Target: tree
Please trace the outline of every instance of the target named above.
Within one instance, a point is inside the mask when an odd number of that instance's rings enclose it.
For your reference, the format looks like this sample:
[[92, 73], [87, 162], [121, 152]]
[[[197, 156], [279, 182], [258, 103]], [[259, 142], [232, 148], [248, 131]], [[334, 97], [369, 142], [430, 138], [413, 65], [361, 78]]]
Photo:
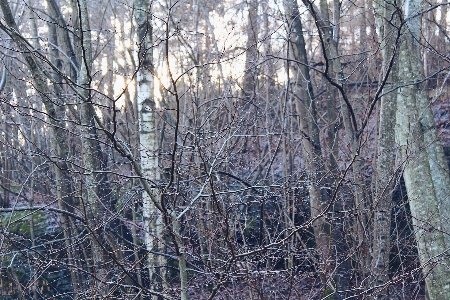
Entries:
[[[136, 75], [136, 102], [139, 114], [139, 120], [140, 162], [142, 170], [142, 174], [152, 187], [149, 194], [145, 190], [142, 195], [144, 225], [146, 229], [145, 242], [148, 253], [148, 266], [151, 282], [165, 281], [164, 268], [166, 264], [164, 257], [159, 254], [152, 254], [153, 252], [160, 253], [164, 252], [162, 244], [163, 238], [163, 229], [164, 225], [162, 212], [157, 210], [156, 205], [162, 206], [161, 197], [158, 185], [160, 177], [158, 163], [158, 151], [156, 119], [156, 114], [157, 104], [153, 97], [153, 51], [151, 15], [151, 5], [150, 1], [135, 1], [135, 14], [136, 30], [138, 38], [137, 42], [139, 46], [138, 61], [138, 67]], [[157, 268], [161, 268], [159, 273]]]
[[[378, 286], [382, 286], [389, 281], [388, 269], [389, 265], [389, 254], [391, 246], [390, 235], [390, 227], [392, 221], [391, 214], [393, 205], [392, 200], [392, 191], [395, 185], [396, 170], [391, 167], [395, 165], [395, 126], [396, 94], [390, 91], [394, 86], [397, 79], [398, 66], [393, 63], [397, 57], [398, 47], [398, 42], [400, 33], [397, 29], [399, 25], [399, 18], [397, 9], [393, 4], [386, 2], [377, 2], [376, 7], [377, 11], [376, 15], [380, 42], [382, 49], [382, 70], [384, 78], [386, 78], [385, 74], [389, 71], [390, 75], [387, 79], [393, 83], [386, 85], [383, 91], [385, 94], [380, 100], [378, 107], [379, 113], [379, 122], [377, 146], [376, 179], [376, 187], [375, 198], [373, 202], [374, 211], [373, 214], [373, 236], [371, 273], [374, 278], [374, 285]], [[381, 289], [381, 292], [373, 299], [386, 299], [386, 289]]]
[[[420, 260], [423, 266], [423, 271], [427, 276], [425, 280], [428, 294], [431, 299], [449, 299], [448, 266], [449, 262], [445, 254], [448, 242], [441, 229], [446, 233], [447, 226], [444, 220], [447, 207], [448, 192], [444, 182], [449, 181], [448, 172], [444, 174], [441, 169], [448, 169], [443, 157], [442, 146], [436, 136], [431, 114], [422, 90], [417, 80], [422, 77], [423, 71], [419, 56], [420, 18], [420, 1], [410, 1], [404, 8], [404, 20], [407, 26], [406, 36], [400, 45], [399, 62], [399, 70], [405, 72], [398, 78], [401, 84], [397, 94], [397, 111], [396, 140], [400, 147], [400, 156], [405, 163], [404, 170], [405, 183], [408, 193]], [[432, 171], [437, 167], [438, 171]]]
[[335, 266], [329, 262], [333, 259], [330, 252], [332, 245], [331, 231], [332, 225], [327, 215], [331, 208], [330, 202], [336, 200], [328, 197], [325, 191], [320, 188], [321, 181], [325, 173], [325, 165], [322, 160], [322, 152], [319, 137], [319, 130], [316, 122], [317, 118], [317, 114], [314, 101], [314, 96], [306, 50], [305, 40], [303, 36], [303, 32], [300, 13], [296, 1], [285, 1], [285, 8], [287, 13], [287, 17], [289, 32], [289, 46], [292, 52], [293, 62], [287, 62], [292, 68], [292, 85], [295, 87], [292, 92], [298, 94], [298, 99], [296, 102], [296, 110], [299, 117], [299, 132], [303, 134], [302, 141], [302, 149], [306, 159], [309, 184], [309, 195], [316, 247], [320, 254], [320, 261], [322, 277], [323, 282], [328, 281], [330, 270]]

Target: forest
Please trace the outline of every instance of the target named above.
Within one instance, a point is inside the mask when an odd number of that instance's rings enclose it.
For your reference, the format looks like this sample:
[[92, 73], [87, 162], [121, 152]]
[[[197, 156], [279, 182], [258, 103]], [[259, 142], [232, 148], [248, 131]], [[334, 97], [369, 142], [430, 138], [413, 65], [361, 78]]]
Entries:
[[450, 300], [450, 72], [449, 2], [442, 0], [77, 0], [0, 0], [0, 299], [182, 299], [293, 299]]

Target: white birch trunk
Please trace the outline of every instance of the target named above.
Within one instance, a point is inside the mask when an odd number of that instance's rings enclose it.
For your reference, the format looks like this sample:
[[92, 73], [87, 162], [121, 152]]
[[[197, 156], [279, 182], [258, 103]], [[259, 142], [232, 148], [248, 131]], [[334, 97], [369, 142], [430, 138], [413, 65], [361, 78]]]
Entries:
[[153, 63], [151, 11], [151, 2], [148, 0], [135, 0], [135, 19], [138, 38], [137, 42], [139, 47], [138, 60], [138, 64], [139, 68], [136, 75], [137, 84], [136, 91], [136, 101], [138, 109], [140, 152], [140, 161], [142, 174], [152, 187], [150, 193], [146, 192], [142, 193], [144, 225], [146, 229], [145, 240], [146, 249], [149, 253], [148, 257], [150, 281], [165, 281], [164, 266], [166, 265], [166, 261], [164, 257], [160, 255], [151, 254], [151, 252], [163, 252], [163, 247], [162, 243], [164, 224], [161, 211], [160, 213], [154, 204], [154, 201], [161, 202], [161, 196], [157, 185], [160, 179], [160, 174], [158, 168], [158, 148], [157, 131], [155, 113], [156, 103], [153, 95], [154, 81], [152, 73], [153, 67]]

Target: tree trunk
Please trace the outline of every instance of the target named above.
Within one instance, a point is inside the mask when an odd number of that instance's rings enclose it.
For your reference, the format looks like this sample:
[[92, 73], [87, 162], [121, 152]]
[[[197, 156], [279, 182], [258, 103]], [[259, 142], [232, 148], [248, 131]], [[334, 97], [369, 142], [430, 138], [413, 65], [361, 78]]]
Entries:
[[245, 69], [243, 87], [243, 95], [247, 102], [256, 96], [257, 71], [258, 53], [258, 48], [257, 48], [259, 28], [258, 15], [258, 0], [249, 0], [247, 3], [248, 14], [247, 29], [246, 36], [247, 34], [246, 52]]
[[[376, 181], [375, 196], [373, 202], [373, 235], [372, 254], [371, 273], [374, 286], [382, 286], [388, 282], [389, 278], [389, 257], [391, 241], [390, 238], [391, 218], [392, 202], [392, 192], [395, 181], [395, 126], [396, 94], [392, 92], [381, 98], [379, 108], [379, 123], [377, 145], [376, 176]], [[397, 65], [389, 65], [395, 54], [394, 50], [397, 31], [392, 24], [398, 24], [397, 16], [393, 6], [387, 2], [382, 1], [378, 1], [376, 5], [378, 21], [379, 36], [382, 52], [382, 74], [380, 78], [384, 78], [388, 72], [388, 68], [392, 68], [387, 81], [396, 83]], [[390, 299], [387, 293], [388, 289], [385, 288], [374, 296], [374, 299]], [[384, 91], [392, 89], [392, 83], [385, 87]]]
[[105, 178], [105, 173], [97, 171], [104, 170], [103, 162], [94, 116], [95, 112], [93, 111], [91, 93], [91, 77], [90, 73], [92, 68], [92, 42], [87, 5], [86, 0], [80, 0], [78, 13], [80, 18], [81, 28], [80, 35], [83, 47], [81, 59], [81, 65], [78, 75], [78, 80], [80, 100], [80, 109], [81, 113], [83, 161], [86, 174], [82, 198], [83, 204], [87, 219], [87, 225], [90, 232], [92, 261], [94, 269], [94, 282], [95, 294], [104, 296], [108, 293], [107, 287], [105, 283], [107, 279], [107, 267], [105, 263], [102, 246], [102, 231], [97, 229], [105, 216], [105, 211], [102, 205], [98, 201], [103, 201]]
[[151, 186], [151, 195], [146, 192], [142, 194], [144, 225], [146, 229], [145, 238], [145, 243], [148, 254], [148, 267], [150, 279], [153, 285], [159, 286], [156, 290], [162, 290], [166, 276], [165, 273], [166, 259], [161, 255], [151, 253], [156, 252], [163, 253], [164, 249], [162, 241], [164, 224], [162, 214], [154, 205], [154, 200], [161, 204], [161, 195], [157, 185], [160, 179], [160, 175], [158, 167], [158, 145], [156, 119], [156, 103], [153, 94], [153, 55], [151, 13], [151, 2], [147, 0], [134, 0], [135, 12], [134, 18], [136, 23], [139, 49], [138, 57], [137, 86], [136, 95], [138, 111], [139, 127], [140, 157], [140, 164], [142, 169], [142, 173], [146, 180], [150, 182]]
[[[399, 59], [399, 68], [402, 72], [402, 77], [398, 78], [399, 84], [404, 86], [397, 91], [396, 140], [400, 148], [401, 159], [405, 162], [404, 177], [412, 214], [414, 231], [417, 243], [420, 261], [422, 265], [428, 295], [432, 300], [450, 299], [450, 260], [447, 252], [448, 246], [444, 232], [449, 233], [443, 214], [444, 207], [440, 203], [446, 198], [440, 198], [443, 188], [442, 183], [447, 179], [438, 179], [433, 169], [438, 161], [433, 161], [430, 168], [430, 162], [438, 157], [440, 153], [428, 142], [437, 143], [436, 139], [431, 142], [425, 134], [430, 132], [430, 119], [426, 120], [427, 114], [422, 111], [424, 104], [424, 97], [420, 85], [414, 82], [420, 80], [423, 70], [417, 67], [418, 63], [419, 46], [416, 38], [420, 37], [421, 18], [418, 14], [421, 4], [421, 0], [410, 0], [404, 7], [409, 32], [406, 33], [400, 48]], [[440, 168], [444, 166], [436, 166]]]
[[[49, 15], [51, 16], [53, 22], [52, 22], [50, 27], [54, 27], [53, 31], [55, 31], [56, 39], [60, 45], [66, 55], [62, 58], [66, 63], [70, 70], [70, 76], [72, 80], [76, 80], [79, 66], [72, 44], [70, 40], [69, 34], [70, 30], [67, 27], [67, 23], [64, 19], [59, 6], [58, 5], [55, 0], [46, 0], [49, 11]], [[58, 46], [49, 41], [52, 48], [54, 49]], [[75, 20], [79, 17], [76, 15], [77, 9], [73, 12]], [[60, 52], [57, 49], [56, 52]]]
[[319, 180], [324, 176], [324, 171], [323, 164], [320, 163], [321, 155], [321, 150], [319, 138], [319, 131], [316, 123], [317, 115], [315, 107], [313, 90], [310, 75], [302, 26], [301, 19], [296, 0], [288, 0], [284, 2], [287, 16], [289, 32], [289, 45], [291, 48], [293, 58], [300, 63], [290, 63], [292, 80], [290, 83], [294, 88], [293, 92], [298, 94], [300, 99], [295, 102], [297, 113], [299, 116], [299, 129], [302, 136], [302, 148], [307, 166], [308, 174], [309, 187], [308, 187], [311, 210], [311, 218], [314, 219], [313, 226], [317, 250], [320, 255], [320, 271], [323, 283], [327, 281], [327, 274], [330, 269], [330, 257], [331, 225], [326, 217], [327, 199], [326, 195], [321, 191]]
[[[360, 151], [359, 138], [356, 131], [356, 120], [354, 116], [354, 112], [349, 102], [344, 99], [346, 95], [342, 88], [339, 92], [337, 86], [343, 87], [343, 78], [342, 67], [338, 53], [340, 9], [339, 3], [333, 2], [334, 27], [330, 21], [328, 2], [324, 0], [320, 0], [320, 11], [312, 1], [303, 0], [304, 4], [309, 7], [317, 26], [321, 33], [322, 52], [326, 59], [326, 71], [325, 75], [327, 82], [329, 96], [327, 105], [327, 109], [329, 113], [330, 127], [328, 134], [330, 145], [330, 167], [337, 169], [336, 158], [337, 153], [336, 148], [338, 127], [330, 125], [335, 122], [335, 106], [339, 98], [341, 108], [341, 112], [347, 137], [351, 147], [351, 155], [354, 157], [352, 165], [354, 187], [355, 209], [361, 211], [356, 217], [354, 221], [356, 229], [355, 235], [360, 247], [362, 256], [358, 259], [364, 274], [366, 272], [367, 258], [364, 254], [367, 247], [364, 232], [366, 225], [363, 181], [361, 175], [361, 163], [358, 155]], [[330, 199], [335, 202], [329, 207], [333, 210], [333, 219], [330, 224], [331, 226], [330, 234], [332, 235], [332, 244], [337, 250], [337, 255], [335, 259], [337, 266], [335, 280], [338, 291], [349, 290], [347, 289], [350, 273], [350, 263], [345, 253], [348, 251], [346, 241], [344, 229], [345, 223], [343, 213], [345, 199]], [[331, 174], [338, 178], [337, 174], [338, 170], [332, 170]], [[339, 188], [337, 185], [330, 184], [334, 189]], [[336, 297], [344, 297], [345, 295], [338, 293]]]
[[[50, 22], [48, 24], [49, 34], [49, 41], [51, 52], [50, 61], [60, 70], [62, 70], [62, 62], [59, 56], [57, 27], [54, 23]], [[71, 230], [69, 221], [66, 215], [62, 214], [60, 218], [64, 236], [68, 262], [69, 266], [76, 266], [76, 260], [73, 259], [72, 249], [71, 245], [72, 243]], [[74, 205], [70, 199], [68, 204], [63, 200], [69, 196], [64, 194], [64, 192], [61, 188], [57, 188], [58, 207], [63, 210], [73, 211], [73, 207], [68, 207]], [[70, 267], [72, 284], [74, 291], [74, 298], [76, 298], [80, 287], [78, 281], [77, 275], [74, 267]], [[55, 180], [58, 182], [63, 182], [64, 172], [57, 167], [55, 168]], [[53, 78], [56, 84], [61, 85], [62, 83], [62, 78], [57, 72], [53, 72]], [[57, 107], [57, 114], [63, 117], [65, 108], [63, 107]], [[55, 144], [54, 149], [55, 153], [59, 153]]]

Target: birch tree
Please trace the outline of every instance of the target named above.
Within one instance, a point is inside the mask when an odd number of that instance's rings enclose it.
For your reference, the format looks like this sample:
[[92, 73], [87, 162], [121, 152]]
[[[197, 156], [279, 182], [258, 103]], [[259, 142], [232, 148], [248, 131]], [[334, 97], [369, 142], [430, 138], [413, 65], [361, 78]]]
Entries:
[[145, 243], [148, 253], [148, 266], [150, 279], [154, 282], [160, 282], [165, 280], [164, 269], [166, 262], [163, 256], [151, 253], [156, 252], [163, 252], [163, 248], [162, 244], [164, 223], [161, 212], [156, 209], [154, 202], [161, 203], [161, 195], [158, 188], [158, 184], [160, 177], [158, 166], [158, 147], [156, 113], [157, 104], [153, 95], [154, 84], [153, 73], [153, 51], [151, 15], [151, 2], [147, 0], [135, 0], [134, 4], [135, 10], [134, 18], [136, 23], [137, 41], [139, 49], [138, 58], [138, 69], [136, 75], [137, 86], [136, 87], [136, 102], [138, 110], [139, 126], [140, 156], [140, 162], [142, 170], [142, 175], [152, 186], [151, 193], [143, 192], [142, 197], [144, 224], [146, 229], [145, 238]]

